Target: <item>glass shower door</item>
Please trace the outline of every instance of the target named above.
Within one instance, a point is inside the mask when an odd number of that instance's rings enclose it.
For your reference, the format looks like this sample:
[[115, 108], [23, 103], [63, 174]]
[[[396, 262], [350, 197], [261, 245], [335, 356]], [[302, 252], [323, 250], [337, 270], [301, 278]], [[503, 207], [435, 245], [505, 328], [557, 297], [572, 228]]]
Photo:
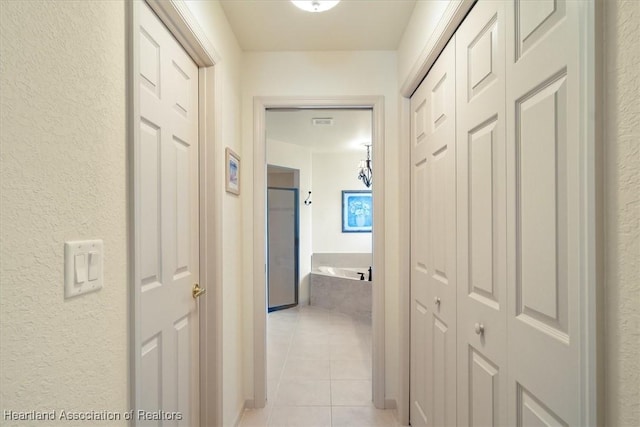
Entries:
[[298, 304], [298, 189], [269, 188], [267, 197], [268, 211], [267, 237], [268, 245], [268, 312], [272, 311], [292, 307]]

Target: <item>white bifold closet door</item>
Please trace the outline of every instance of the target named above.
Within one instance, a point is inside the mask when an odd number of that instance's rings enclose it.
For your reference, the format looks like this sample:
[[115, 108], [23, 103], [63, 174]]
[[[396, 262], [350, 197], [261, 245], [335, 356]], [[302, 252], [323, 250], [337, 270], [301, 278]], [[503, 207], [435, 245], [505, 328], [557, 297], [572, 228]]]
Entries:
[[559, 0], [551, 1], [531, 1], [520, 0], [506, 3], [506, 24], [507, 188], [508, 376], [508, 424], [519, 426], [541, 425], [558, 426], [585, 426], [584, 416], [589, 408], [581, 407], [587, 387], [585, 371], [581, 370], [589, 351], [583, 347], [586, 317], [581, 317], [581, 309], [586, 303], [586, 266], [583, 262], [584, 214], [587, 210], [581, 176], [586, 176], [581, 169], [587, 148], [586, 136], [580, 133], [580, 91], [586, 90], [579, 66], [581, 25], [579, 21], [581, 2]]
[[458, 372], [458, 426], [507, 426], [507, 306], [506, 239], [505, 53], [505, 20], [504, 1], [481, 1], [471, 11], [456, 33], [456, 92], [457, 152], [458, 322]]
[[584, 246], [588, 236], [586, 217], [587, 140], [581, 132], [580, 111], [581, 93], [586, 87], [580, 63], [586, 44], [580, 41], [583, 3], [564, 1], [478, 1], [411, 98], [411, 287], [410, 421], [412, 426], [586, 426], [590, 409], [587, 405], [590, 349], [585, 345], [587, 264]]
[[455, 37], [449, 43], [411, 99], [411, 206], [412, 211], [411, 264], [411, 366], [410, 422], [412, 426], [456, 426], [456, 265], [455, 166], [456, 152], [455, 129]]

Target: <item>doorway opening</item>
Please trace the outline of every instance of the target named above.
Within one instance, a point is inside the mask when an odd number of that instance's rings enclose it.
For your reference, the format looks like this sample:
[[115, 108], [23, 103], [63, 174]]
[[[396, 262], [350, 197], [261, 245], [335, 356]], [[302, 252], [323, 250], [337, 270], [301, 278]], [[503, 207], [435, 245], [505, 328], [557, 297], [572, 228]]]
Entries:
[[[267, 289], [268, 277], [267, 213], [268, 185], [267, 164], [299, 170], [299, 190], [307, 203], [298, 198], [300, 232], [299, 237], [299, 306], [294, 309], [272, 312], [278, 317], [286, 317], [287, 311], [305, 315], [314, 308], [327, 326], [336, 325], [347, 315], [343, 310], [358, 304], [328, 307], [314, 297], [327, 296], [335, 301], [343, 299], [322, 289], [324, 278], [320, 278], [319, 285], [314, 295], [314, 271], [321, 267], [331, 267], [335, 274], [338, 269], [336, 263], [352, 263], [341, 267], [341, 272], [355, 276], [354, 284], [362, 285], [366, 282], [370, 293], [369, 314], [361, 312], [355, 314], [358, 322], [368, 316], [368, 342], [366, 323], [356, 323], [362, 326], [350, 344], [358, 344], [367, 351], [369, 360], [365, 368], [369, 389], [369, 398], [377, 408], [384, 408], [384, 212], [383, 101], [382, 97], [353, 97], [324, 99], [255, 98], [256, 132], [254, 142], [254, 261], [254, 408], [265, 407], [267, 397], [273, 402], [277, 398], [273, 385], [275, 375], [284, 375], [284, 361], [280, 360], [278, 366], [269, 360], [268, 303]], [[299, 115], [306, 127], [316, 123], [336, 131], [340, 113], [362, 113], [368, 117], [368, 135], [348, 139], [349, 153], [341, 153], [333, 146], [341, 139], [336, 136], [323, 143], [316, 141], [320, 147], [315, 156], [315, 165], [325, 163], [328, 177], [316, 176], [321, 169], [314, 166], [314, 153], [300, 143], [282, 144], [282, 135], [278, 136], [271, 131], [271, 115], [279, 115], [281, 123], [293, 123], [286, 115]], [[343, 227], [343, 192], [352, 193], [353, 201], [361, 204], [366, 197], [369, 203], [362, 207], [370, 217], [369, 231], [353, 233]], [[376, 184], [368, 188], [358, 179], [359, 165], [367, 156], [366, 144], [371, 146]], [[300, 359], [316, 360], [323, 359], [327, 368], [332, 364], [330, 344], [328, 340], [323, 350], [319, 347], [306, 353], [302, 345], [295, 349]], [[307, 143], [314, 143], [312, 135], [301, 126], [296, 128], [300, 136], [298, 140]], [[347, 165], [344, 172], [345, 178], [338, 178], [339, 162]], [[319, 322], [304, 322], [309, 329], [321, 326]], [[351, 213], [355, 228], [365, 226], [355, 222], [355, 206]], [[366, 240], [366, 247], [357, 246]], [[336, 188], [322, 189], [330, 184]]]

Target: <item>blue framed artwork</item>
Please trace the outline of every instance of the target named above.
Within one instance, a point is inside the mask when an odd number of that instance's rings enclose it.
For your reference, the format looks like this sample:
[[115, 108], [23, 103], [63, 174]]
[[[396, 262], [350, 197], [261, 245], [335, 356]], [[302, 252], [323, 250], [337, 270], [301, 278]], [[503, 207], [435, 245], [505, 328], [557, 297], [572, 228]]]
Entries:
[[226, 191], [233, 194], [238, 195], [240, 194], [240, 157], [233, 151], [228, 146], [225, 150], [226, 156], [226, 178], [225, 187]]
[[372, 232], [372, 220], [373, 208], [371, 191], [363, 190], [344, 190], [342, 193], [342, 233], [355, 232]]

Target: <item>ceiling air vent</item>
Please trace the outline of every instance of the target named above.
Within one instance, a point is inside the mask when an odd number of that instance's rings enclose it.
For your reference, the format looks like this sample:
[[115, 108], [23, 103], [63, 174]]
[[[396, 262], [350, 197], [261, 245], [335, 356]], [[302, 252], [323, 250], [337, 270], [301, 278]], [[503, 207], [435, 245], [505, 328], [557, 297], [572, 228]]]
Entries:
[[312, 122], [314, 126], [332, 126], [333, 124], [333, 118], [312, 118]]

